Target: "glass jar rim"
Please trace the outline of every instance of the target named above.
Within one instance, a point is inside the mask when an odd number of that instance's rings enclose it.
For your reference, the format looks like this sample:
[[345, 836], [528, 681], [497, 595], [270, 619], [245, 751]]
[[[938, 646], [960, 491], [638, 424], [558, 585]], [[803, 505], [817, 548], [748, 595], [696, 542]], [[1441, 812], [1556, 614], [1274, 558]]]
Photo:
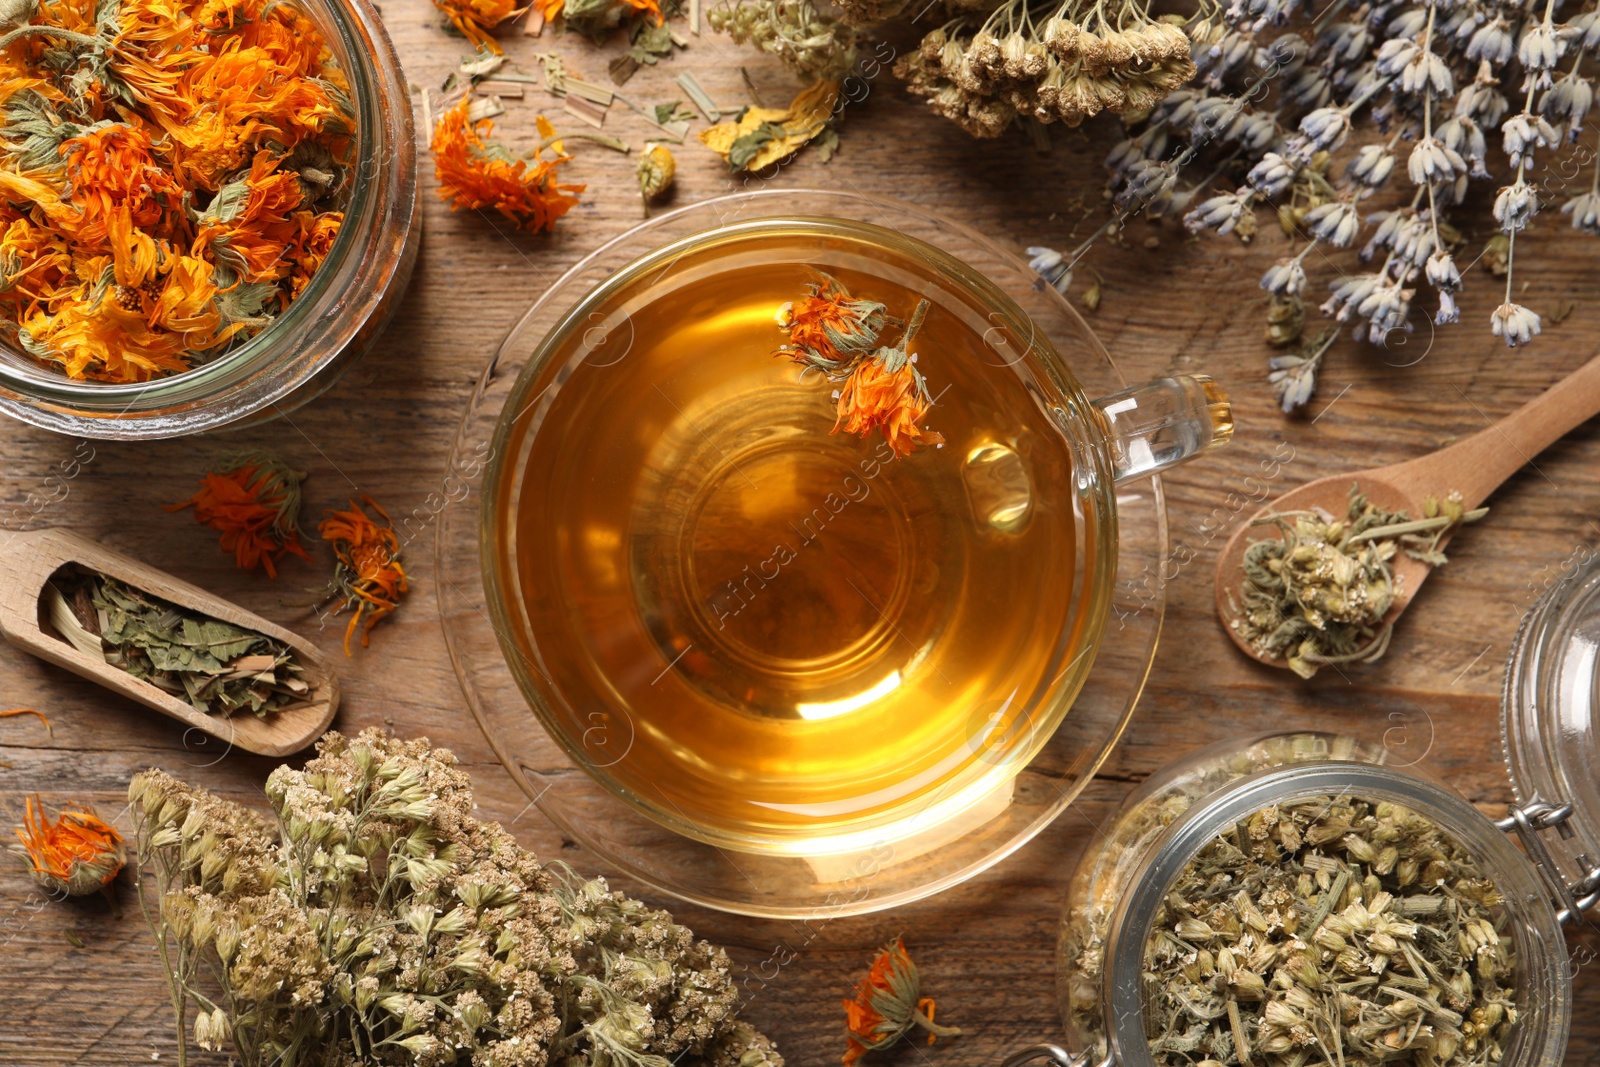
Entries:
[[[289, 396], [336, 359], [398, 278], [408, 273], [402, 266], [420, 202], [411, 109], [400, 77], [398, 56], [381, 20], [369, 0], [293, 0], [318, 23], [346, 78], [354, 114], [354, 147], [345, 217], [325, 259], [303, 290], [270, 324], [241, 344], [188, 370], [143, 382], [120, 383], [73, 379], [43, 366], [11, 346], [0, 362], [0, 410], [45, 429], [93, 437], [164, 437], [222, 426]], [[354, 287], [345, 275], [375, 255], [384, 257], [373, 277]], [[296, 345], [282, 352], [285, 340], [316, 333], [321, 343]], [[402, 222], [405, 232], [386, 240], [384, 226]], [[329, 325], [336, 315], [351, 316], [341, 328]], [[174, 419], [188, 424], [173, 430]]]
[[1199, 798], [1154, 840], [1128, 880], [1132, 889], [1117, 901], [1107, 926], [1101, 997], [1108, 1042], [1107, 1060], [1123, 1067], [1157, 1067], [1144, 1032], [1143, 969], [1145, 946], [1169, 886], [1190, 859], [1222, 830], [1272, 804], [1321, 795], [1341, 795], [1393, 802], [1433, 821], [1482, 861], [1510, 911], [1519, 969], [1519, 1020], [1502, 1064], [1520, 1067], [1559, 1067], [1565, 1051], [1571, 1011], [1571, 987], [1563, 933], [1548, 886], [1535, 867], [1495, 824], [1453, 790], [1402, 770], [1341, 760], [1320, 760], [1268, 768], [1240, 777]]

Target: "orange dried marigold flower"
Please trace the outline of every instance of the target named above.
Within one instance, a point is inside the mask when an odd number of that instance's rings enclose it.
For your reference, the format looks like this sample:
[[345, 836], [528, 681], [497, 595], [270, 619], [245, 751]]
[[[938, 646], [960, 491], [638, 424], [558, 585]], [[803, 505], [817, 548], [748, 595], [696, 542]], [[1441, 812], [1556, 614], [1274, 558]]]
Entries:
[[[552, 229], [558, 219], [579, 202], [573, 194], [584, 191], [584, 185], [557, 184], [557, 169], [571, 157], [561, 153], [552, 158], [514, 159], [502, 145], [488, 138], [494, 126], [490, 119], [471, 122], [468, 117], [469, 101], [465, 98], [441, 116], [430, 143], [441, 197], [458, 209], [493, 208], [519, 226], [533, 232]], [[554, 129], [542, 116], [537, 120], [540, 134], [559, 154], [559, 143], [550, 144]]]
[[24, 825], [16, 831], [23, 844], [35, 879], [47, 889], [71, 896], [82, 896], [105, 889], [114, 880], [126, 861], [126, 850], [121, 835], [86, 807], [70, 804], [52, 821], [36, 796], [26, 802]]
[[222, 550], [233, 552], [240, 569], [264, 568], [270, 577], [277, 577], [275, 558], [290, 553], [310, 559], [299, 540], [298, 517], [301, 503], [300, 484], [306, 476], [272, 455], [251, 449], [227, 456], [219, 472], [206, 472], [201, 481], [201, 488], [189, 501], [165, 506], [169, 512], [194, 507], [196, 521], [219, 531]]
[[778, 324], [787, 328], [793, 349], [784, 350], [798, 362], [812, 364], [824, 370], [871, 350], [887, 322], [886, 306], [879, 302], [854, 298], [844, 286], [831, 276], [823, 274], [821, 282], [809, 283], [807, 296], [780, 309]]
[[333, 546], [337, 559], [335, 574], [330, 586], [330, 600], [337, 601], [334, 611], [349, 610], [353, 612], [344, 638], [344, 651], [350, 656], [350, 640], [360, 626], [362, 647], [368, 646], [370, 631], [386, 616], [397, 610], [401, 597], [408, 589], [408, 580], [400, 560], [399, 542], [388, 516], [369, 496], [364, 501], [384, 520], [385, 526], [376, 525], [356, 501], [351, 501], [349, 511], [331, 511], [319, 526], [319, 535]]
[[435, 7], [447, 16], [452, 25], [479, 49], [486, 49], [497, 55], [502, 54], [502, 48], [489, 32], [496, 26], [523, 13], [528, 8], [515, 6], [514, 0], [434, 0]]
[[939, 1037], [952, 1037], [961, 1034], [959, 1029], [934, 1023], [935, 1005], [933, 999], [920, 997], [920, 974], [905, 949], [903, 939], [898, 937], [876, 956], [866, 977], [858, 983], [854, 998], [841, 1001], [846, 1013], [848, 1047], [841, 1060], [848, 1067], [870, 1051], [887, 1048], [915, 1029], [925, 1030], [930, 1045]]

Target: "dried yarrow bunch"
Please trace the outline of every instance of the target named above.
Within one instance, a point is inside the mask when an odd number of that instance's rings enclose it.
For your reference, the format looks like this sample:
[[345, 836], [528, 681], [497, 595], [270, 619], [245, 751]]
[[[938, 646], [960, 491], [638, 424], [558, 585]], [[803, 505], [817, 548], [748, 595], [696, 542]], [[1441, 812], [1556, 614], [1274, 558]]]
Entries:
[[779, 59], [802, 80], [838, 79], [850, 72], [857, 59], [856, 30], [843, 22], [824, 15], [808, 0], [726, 0], [708, 12], [708, 21], [714, 30], [728, 34], [737, 44], [748, 44]]
[[1195, 75], [1187, 33], [1173, 22], [1151, 17], [1147, 7], [1131, 2], [1115, 8], [1073, 0], [1032, 5], [1027, 0], [1009, 0], [990, 11], [958, 12], [953, 19], [924, 36], [917, 51], [903, 56], [894, 67], [914, 95], [924, 97], [931, 108], [978, 137], [998, 137], [1019, 118], [1075, 126], [1101, 112], [1143, 114]]
[[557, 865], [542, 865], [499, 826], [473, 819], [470, 780], [448, 751], [368, 730], [352, 740], [330, 732], [302, 772], [282, 766], [267, 779], [271, 818], [153, 770], [136, 776], [129, 789], [141, 872], [139, 890], [180, 1010], [180, 1064], [192, 1005], [194, 1042], [213, 1050], [229, 1043], [244, 1067], [371, 1067], [379, 1065], [506, 1067], [782, 1067], [769, 1040], [735, 1017], [738, 996], [726, 955], [659, 912]]
[[[893, 69], [930, 107], [979, 137], [997, 137], [1020, 120], [1075, 125], [1100, 112], [1144, 112], [1195, 74], [1188, 37], [1178, 22], [1152, 16], [1146, 3], [1130, 2], [1114, 6], [1077, 0], [1037, 2], [1026, 0], [949, 0], [941, 7], [947, 21], [924, 35], [917, 49], [901, 57]], [[909, 12], [909, 0], [845, 0], [831, 5], [839, 17], [822, 14], [810, 0], [727, 0], [710, 15], [713, 27], [780, 57], [803, 78], [840, 77], [857, 66], [857, 31], [876, 28]]]
[[[1457, 322], [1465, 266], [1456, 261], [1462, 237], [1449, 220], [1474, 180], [1497, 183], [1492, 218], [1500, 233], [1486, 253], [1486, 265], [1504, 277], [1504, 295], [1486, 324], [1511, 347], [1529, 342], [1541, 329], [1540, 315], [1514, 300], [1516, 241], [1546, 203], [1560, 200], [1575, 229], [1600, 234], [1600, 168], [1590, 150], [1554, 166], [1563, 144], [1579, 140], [1594, 97], [1594, 52], [1600, 48], [1600, 12], [1575, 0], [1363, 2], [1316, 10], [1298, 0], [1237, 0], [1200, 13], [1191, 27], [1201, 77], [1193, 87], [1168, 96], [1107, 159], [1119, 208], [1182, 215], [1189, 229], [1250, 238], [1258, 209], [1270, 209], [1298, 247], [1260, 279], [1274, 299], [1268, 338], [1282, 345], [1298, 342], [1309, 278], [1332, 250], [1358, 246], [1367, 271], [1334, 277], [1320, 310], [1371, 344], [1393, 344], [1416, 327], [1413, 306], [1423, 285], [1434, 291], [1427, 315], [1438, 326]], [[1273, 363], [1273, 385], [1286, 412], [1305, 404], [1331, 337], [1321, 337]], [[1213, 177], [1239, 177], [1233, 191], [1214, 192]]]

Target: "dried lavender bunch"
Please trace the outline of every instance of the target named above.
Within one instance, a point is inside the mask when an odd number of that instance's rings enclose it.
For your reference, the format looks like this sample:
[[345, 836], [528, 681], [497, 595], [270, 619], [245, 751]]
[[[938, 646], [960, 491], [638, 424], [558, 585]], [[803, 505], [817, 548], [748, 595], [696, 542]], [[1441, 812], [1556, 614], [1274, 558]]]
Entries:
[[917, 51], [901, 57], [894, 70], [929, 107], [980, 138], [998, 137], [1018, 119], [1075, 126], [1101, 112], [1144, 113], [1195, 74], [1188, 35], [1170, 20], [1153, 18], [1146, 6], [1131, 2], [1114, 8], [1072, 0], [1032, 3], [1027, 0], [1007, 0], [991, 10], [960, 11], [948, 22], [924, 36]]
[[[1600, 14], [1592, 9], [1556, 20], [1575, 0], [1346, 0], [1314, 15], [1301, 0], [1233, 0], [1226, 7], [1201, 8], [1190, 28], [1200, 79], [1192, 88], [1170, 94], [1106, 160], [1119, 206], [1182, 214], [1189, 229], [1251, 237], [1258, 209], [1272, 209], [1286, 232], [1305, 243], [1267, 272], [1260, 282], [1282, 304], [1298, 305], [1308, 290], [1308, 272], [1329, 250], [1358, 246], [1370, 271], [1334, 280], [1321, 311], [1372, 344], [1387, 345], [1414, 329], [1413, 303], [1425, 283], [1438, 300], [1430, 315], [1438, 326], [1458, 321], [1462, 271], [1453, 254], [1461, 238], [1448, 219], [1473, 180], [1503, 179], [1492, 216], [1506, 238], [1504, 299], [1490, 317], [1489, 327], [1510, 346], [1525, 344], [1541, 331], [1540, 315], [1513, 301], [1516, 240], [1549, 197], [1565, 196], [1564, 212], [1582, 232], [1600, 232], [1600, 167], [1578, 191], [1550, 166], [1555, 149], [1579, 138], [1594, 98], [1592, 56], [1600, 46]], [[1315, 369], [1277, 378], [1279, 401], [1287, 412], [1303, 404], [1314, 386]], [[1212, 178], [1179, 186], [1202, 165], [1243, 176], [1235, 190], [1201, 197]], [[1384, 190], [1394, 206], [1368, 212], [1364, 204]]]
[[[734, 1017], [738, 998], [726, 955], [659, 912], [559, 865], [542, 865], [498, 826], [473, 819], [470, 780], [448, 751], [367, 730], [353, 740], [329, 732], [303, 771], [281, 766], [267, 781], [274, 820], [154, 770], [138, 775], [129, 787], [141, 868], [140, 900], [154, 928], [179, 1020], [179, 1064], [186, 1062], [186, 1012], [195, 1004], [194, 1040], [209, 1049], [230, 1041], [243, 1066], [352, 1067], [359, 1065], [551, 1067], [782, 1067], [769, 1040]], [[201, 987], [204, 970], [221, 994]]]
[[856, 31], [842, 22], [821, 14], [810, 0], [726, 0], [708, 12], [708, 20], [713, 30], [728, 34], [738, 44], [748, 44], [779, 59], [802, 80], [840, 79], [855, 66], [857, 54]]

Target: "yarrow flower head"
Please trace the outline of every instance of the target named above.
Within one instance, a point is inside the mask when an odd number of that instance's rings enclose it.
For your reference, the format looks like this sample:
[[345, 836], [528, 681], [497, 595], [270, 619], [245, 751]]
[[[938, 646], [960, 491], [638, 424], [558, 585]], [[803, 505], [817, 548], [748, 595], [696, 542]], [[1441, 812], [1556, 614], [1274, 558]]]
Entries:
[[303, 770], [281, 765], [266, 780], [270, 816], [152, 770], [136, 776], [128, 788], [142, 870], [139, 887], [175, 991], [181, 1056], [193, 989], [219, 983], [225, 996], [202, 1000], [192, 1037], [206, 1048], [227, 1045], [243, 1066], [343, 1067], [370, 1061], [373, 1044], [385, 1046], [381, 1062], [422, 1067], [680, 1063], [724, 1067], [783, 1067], [772, 1042], [738, 1018], [739, 995], [726, 954], [659, 912], [559, 863], [542, 863], [499, 826], [476, 818], [471, 779], [450, 752], [372, 728], [353, 738], [329, 732]]

